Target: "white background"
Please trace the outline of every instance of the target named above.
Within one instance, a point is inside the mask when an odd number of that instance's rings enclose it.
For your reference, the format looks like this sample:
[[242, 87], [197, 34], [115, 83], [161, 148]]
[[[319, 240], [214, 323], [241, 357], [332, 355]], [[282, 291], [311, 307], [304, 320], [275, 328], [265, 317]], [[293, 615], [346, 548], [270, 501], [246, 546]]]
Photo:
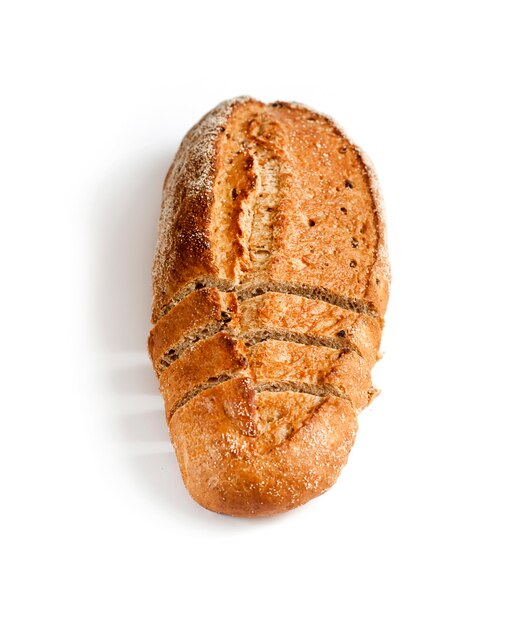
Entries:
[[[512, 107], [510, 75], [511, 50], [508, 2], [244, 2], [47, 2], [6, 2], [0, 19], [1, 75], [1, 262], [2, 282], [1, 503], [2, 625], [327, 624], [359, 625], [512, 624], [512, 481], [510, 373], [511, 258], [510, 251]], [[384, 342], [385, 357], [373, 373], [382, 394], [361, 416], [359, 435], [341, 479], [330, 492], [301, 509], [274, 519], [251, 521], [218, 516], [199, 508], [185, 492], [167, 436], [161, 401], [145, 350], [150, 314], [150, 271], [163, 178], [182, 136], [199, 117], [223, 99], [243, 94], [266, 100], [297, 100], [335, 117], [374, 160], [386, 200], [393, 283]]]

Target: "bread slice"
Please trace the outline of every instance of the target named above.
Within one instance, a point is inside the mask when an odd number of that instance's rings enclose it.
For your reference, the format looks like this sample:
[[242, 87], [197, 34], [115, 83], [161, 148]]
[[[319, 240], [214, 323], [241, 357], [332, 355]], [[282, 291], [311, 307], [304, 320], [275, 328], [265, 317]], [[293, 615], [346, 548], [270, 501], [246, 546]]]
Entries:
[[222, 103], [192, 128], [183, 141], [166, 178], [153, 273], [153, 325], [148, 344], [165, 402], [170, 432], [185, 484], [194, 498], [206, 508], [235, 515], [268, 515], [293, 508], [322, 493], [334, 482], [349, 453], [357, 427], [357, 414], [375, 395], [369, 372], [377, 359], [390, 280], [381, 200], [370, 162], [331, 120], [301, 105], [279, 102], [268, 105], [246, 97]]

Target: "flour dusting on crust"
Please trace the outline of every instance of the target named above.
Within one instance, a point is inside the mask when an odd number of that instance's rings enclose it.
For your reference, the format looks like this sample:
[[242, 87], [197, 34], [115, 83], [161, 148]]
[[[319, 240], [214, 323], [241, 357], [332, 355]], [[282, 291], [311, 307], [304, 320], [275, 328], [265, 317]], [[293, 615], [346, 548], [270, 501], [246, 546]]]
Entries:
[[[152, 273], [154, 287], [164, 284], [166, 275], [175, 255], [176, 244], [173, 226], [182, 198], [183, 190], [186, 189], [187, 199], [200, 205], [212, 203], [213, 187], [216, 169], [216, 143], [235, 105], [250, 100], [249, 96], [241, 96], [221, 103], [194, 125], [184, 138], [164, 182], [162, 205], [158, 229], [157, 242]], [[207, 249], [208, 245], [203, 233], [195, 231], [187, 234], [189, 238], [195, 239], [198, 247]]]

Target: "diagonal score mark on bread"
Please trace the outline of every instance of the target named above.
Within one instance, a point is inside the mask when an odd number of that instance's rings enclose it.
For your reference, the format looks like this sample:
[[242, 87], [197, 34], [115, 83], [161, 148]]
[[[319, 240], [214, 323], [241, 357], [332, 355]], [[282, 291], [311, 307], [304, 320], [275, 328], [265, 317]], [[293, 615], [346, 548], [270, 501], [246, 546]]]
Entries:
[[375, 317], [379, 317], [371, 302], [355, 298], [349, 298], [320, 287], [312, 287], [308, 285], [297, 283], [283, 283], [275, 282], [255, 283], [248, 285], [233, 285], [226, 281], [213, 279], [209, 277], [201, 277], [200, 279], [185, 286], [171, 302], [165, 305], [156, 317], [156, 322], [167, 314], [193, 291], [202, 289], [206, 287], [214, 287], [222, 291], [236, 293], [240, 302], [269, 292], [299, 295], [312, 300], [324, 301], [345, 309], [367, 314]]
[[[328, 397], [334, 397], [346, 400], [342, 394], [335, 390], [328, 390], [304, 383], [282, 382], [262, 383], [254, 387], [253, 380], [246, 375], [226, 377], [218, 381], [219, 392], [231, 388], [229, 402], [224, 402], [223, 418], [233, 440], [242, 437], [243, 445], [251, 445], [256, 453], [260, 455], [266, 454], [292, 436], [313, 417], [315, 411], [321, 407]], [[196, 394], [186, 401], [198, 404], [208, 402], [208, 394], [212, 392], [212, 386], [204, 385], [202, 394]], [[291, 407], [291, 411], [283, 412], [279, 402], [285, 397]], [[184, 403], [176, 408], [177, 413], [185, 410]], [[171, 421], [171, 428], [175, 422]]]
[[165, 401], [167, 418], [170, 423], [175, 411], [206, 390], [227, 380], [242, 375], [248, 377], [257, 391], [272, 391], [291, 390], [320, 396], [335, 395], [346, 399], [358, 411], [368, 403], [372, 387], [369, 368], [364, 359], [357, 353], [347, 348], [340, 350], [324, 346], [314, 346], [272, 339], [254, 344], [248, 348], [244, 342], [222, 332], [192, 345], [183, 353], [183, 357], [178, 359], [161, 373], [160, 386]]
[[271, 339], [278, 339], [311, 345], [321, 345], [334, 348], [351, 348], [366, 358], [372, 366], [376, 358], [373, 337], [380, 332], [382, 321], [376, 318], [346, 310], [322, 301], [315, 301], [291, 294], [279, 294], [271, 292], [240, 302], [234, 293], [225, 294], [213, 288], [205, 288], [191, 293], [156, 324], [149, 337], [149, 350], [158, 375], [182, 354], [184, 350], [194, 343], [222, 330], [239, 337], [248, 345]]
[[356, 415], [375, 395], [369, 372], [377, 359], [389, 281], [381, 203], [371, 165], [331, 120], [297, 104], [275, 103], [269, 106], [246, 97], [222, 104], [207, 115], [187, 134], [166, 179], [154, 267], [153, 329], [149, 339], [149, 349], [165, 401], [171, 437], [185, 482], [192, 496], [206, 508], [236, 515], [259, 515], [277, 513], [305, 502], [331, 486], [345, 462], [357, 429]]
[[[286, 331], [281, 328], [266, 328], [259, 330], [254, 330], [236, 335], [248, 347], [270, 340], [278, 340], [308, 345], [321, 346], [340, 349], [345, 348], [356, 351], [360, 355], [359, 349], [344, 336], [340, 337], [316, 336], [312, 334]], [[206, 339], [219, 332], [230, 331], [226, 322], [220, 322], [207, 325], [197, 332], [187, 336], [177, 344], [167, 350], [155, 364], [156, 372], [158, 376], [184, 353], [187, 348], [201, 340]]]
[[[247, 388], [255, 390], [257, 399], [254, 414], [250, 419], [235, 419], [231, 413], [230, 418], [239, 434], [244, 436], [262, 440], [255, 449], [261, 454], [267, 453], [270, 449], [269, 444], [270, 438], [274, 445], [278, 445], [295, 434], [307, 421], [312, 415], [312, 411], [303, 411], [304, 407], [312, 406], [316, 409], [330, 395], [350, 401], [340, 390], [331, 385], [317, 385], [306, 383], [287, 381], [261, 383], [255, 386], [251, 377], [234, 374], [224, 374], [209, 380], [188, 392], [174, 407], [167, 420], [172, 424], [173, 414], [181, 409], [189, 402], [196, 398], [200, 400], [201, 395], [216, 386], [220, 386], [229, 381], [242, 381]], [[272, 396], [273, 394], [294, 396], [297, 401], [297, 407], [296, 414], [283, 416], [278, 419], [266, 410], [263, 398], [265, 394]]]
[[184, 480], [193, 498], [207, 508], [240, 516], [266, 515], [290, 509], [325, 491], [332, 483], [331, 473], [337, 476], [346, 461], [357, 431], [357, 415], [344, 399], [333, 396], [321, 397], [288, 391], [273, 393], [263, 392], [258, 395], [259, 415], [265, 417], [259, 437], [252, 436], [255, 407], [255, 394], [246, 378], [234, 378], [193, 398], [187, 405], [179, 409], [170, 424], [170, 431]]

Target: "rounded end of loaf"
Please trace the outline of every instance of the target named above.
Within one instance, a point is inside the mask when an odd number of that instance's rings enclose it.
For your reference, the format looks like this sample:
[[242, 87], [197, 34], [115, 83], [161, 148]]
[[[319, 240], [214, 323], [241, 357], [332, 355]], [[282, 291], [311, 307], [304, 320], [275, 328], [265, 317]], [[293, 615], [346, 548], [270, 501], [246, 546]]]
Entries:
[[[269, 394], [272, 398], [270, 405], [260, 393], [257, 398], [249, 378], [235, 378], [199, 394], [176, 412], [170, 422], [170, 434], [177, 456], [184, 483], [193, 499], [205, 508], [215, 512], [241, 517], [271, 516], [291, 510], [322, 494], [334, 484], [346, 462], [357, 432], [357, 415], [346, 400], [332, 396], [321, 398], [298, 393]], [[269, 426], [267, 420], [271, 411], [274, 415], [278, 404], [285, 418], [282, 422]], [[301, 403], [305, 406], [302, 422], [286, 421], [286, 414], [294, 418]]]

